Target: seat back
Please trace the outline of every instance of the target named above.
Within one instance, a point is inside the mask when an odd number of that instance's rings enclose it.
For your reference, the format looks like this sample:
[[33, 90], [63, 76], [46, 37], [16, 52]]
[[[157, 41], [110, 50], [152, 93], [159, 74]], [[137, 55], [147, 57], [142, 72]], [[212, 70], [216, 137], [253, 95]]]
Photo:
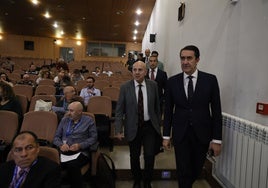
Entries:
[[40, 80], [39, 84], [37, 85], [47, 85], [54, 86], [55, 83], [54, 80], [50, 79], [43, 79], [45, 80]]
[[[60, 164], [60, 159], [58, 150], [55, 148], [44, 146], [39, 146], [39, 148], [40, 150], [38, 155], [41, 156], [45, 157], [57, 163], [58, 164]], [[12, 152], [9, 152], [7, 157], [7, 161], [13, 160], [13, 157]]]
[[30, 101], [32, 96], [33, 96], [33, 87], [28, 85], [14, 85], [13, 89], [15, 94], [18, 95], [25, 95], [27, 97], [28, 101]]
[[117, 101], [119, 96], [120, 88], [116, 87], [104, 87], [102, 91], [102, 95], [105, 96], [106, 96], [110, 97], [112, 101]]
[[28, 107], [28, 100], [26, 96], [25, 95], [17, 94], [16, 96], [20, 103], [22, 108], [22, 112], [24, 115], [27, 111]]
[[35, 95], [55, 95], [56, 91], [56, 88], [52, 85], [41, 85], [37, 86], [35, 91]]
[[29, 108], [29, 111], [34, 111], [36, 102], [37, 100], [41, 99], [45, 101], [51, 101], [53, 106], [54, 105], [56, 104], [56, 97], [53, 95], [36, 95], [32, 97], [31, 100]]
[[110, 97], [104, 96], [95, 96], [91, 98], [90, 99], [88, 103], [87, 109], [87, 113], [88, 112], [95, 114], [103, 114], [109, 116], [109, 118], [111, 118], [112, 112], [112, 102]]
[[10, 111], [1, 110], [0, 113], [0, 139], [4, 140], [7, 143], [11, 143], [14, 137], [17, 133], [19, 127], [18, 118], [18, 114], [14, 112]]
[[57, 116], [54, 112], [42, 111], [31, 111], [25, 114], [24, 113], [24, 117], [21, 128], [21, 131], [31, 131], [35, 133], [38, 137], [40, 139], [46, 140], [50, 142], [51, 144], [53, 141], [54, 135], [56, 131], [58, 124]]
[[87, 83], [87, 81], [85, 80], [81, 80], [77, 81], [77, 84], [75, 86], [75, 88], [78, 94], [79, 94], [81, 90], [85, 87], [86, 87]]
[[97, 78], [94, 84], [94, 87], [102, 91], [104, 87], [109, 87], [110, 85], [110, 83], [107, 79], [103, 80], [97, 80]]

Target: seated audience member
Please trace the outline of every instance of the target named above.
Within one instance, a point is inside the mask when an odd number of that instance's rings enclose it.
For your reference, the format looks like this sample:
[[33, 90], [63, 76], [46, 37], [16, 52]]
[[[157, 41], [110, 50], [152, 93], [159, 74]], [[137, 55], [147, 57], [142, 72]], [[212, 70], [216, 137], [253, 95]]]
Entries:
[[17, 84], [24, 85], [29, 85], [33, 87], [35, 87], [36, 86], [34, 81], [30, 79], [30, 75], [28, 74], [24, 74], [22, 80], [21, 79], [18, 83], [17, 81]]
[[106, 74], [109, 76], [110, 76], [114, 73], [113, 72], [108, 70], [106, 72], [105, 70], [101, 73]]
[[13, 87], [13, 84], [10, 79], [9, 79], [7, 74], [3, 72], [1, 73], [0, 74], [0, 81], [4, 82], [8, 84], [12, 87]]
[[67, 171], [68, 179], [70, 182], [72, 188], [83, 188], [83, 178], [81, 174], [81, 167], [89, 163], [91, 154], [89, 149], [97, 143], [97, 133], [96, 126], [93, 119], [88, 116], [82, 114], [83, 106], [80, 102], [76, 101], [69, 104], [68, 108], [68, 112], [66, 116], [62, 119], [56, 131], [53, 143], [60, 149], [61, 154], [69, 155], [76, 154], [80, 154], [76, 159], [65, 162], [61, 162], [62, 168]]
[[55, 83], [56, 90], [56, 94], [57, 98], [59, 95], [59, 97], [64, 95], [63, 90], [64, 87], [68, 86], [72, 86], [71, 78], [67, 75], [64, 75], [59, 82], [60, 83]]
[[78, 101], [82, 103], [82, 104], [85, 102], [81, 101], [81, 97], [77, 96], [76, 93], [75, 88], [72, 86], [67, 86], [63, 88], [63, 90], [64, 96], [57, 102], [55, 106], [52, 106], [52, 111], [54, 111], [57, 115], [59, 123], [60, 121], [68, 110], [68, 106], [71, 102]]
[[62, 69], [67, 71], [68, 72], [69, 72], [69, 68], [67, 63], [65, 62], [63, 58], [59, 58], [58, 62], [56, 62], [56, 68], [58, 71], [62, 70]]
[[44, 157], [38, 156], [39, 152], [39, 146], [37, 140], [37, 136], [32, 132], [28, 131], [24, 131], [19, 133], [14, 139], [12, 144], [11, 155], [13, 156], [13, 160], [7, 162], [0, 165], [0, 188], [17, 188], [21, 187], [28, 188], [60, 188], [60, 179], [61, 177], [60, 166], [56, 163]]
[[44, 69], [40, 70], [40, 71], [38, 75], [38, 79], [37, 77], [36, 81], [37, 86], [41, 80], [50, 79], [52, 79], [51, 75], [49, 70]]
[[18, 99], [17, 99], [12, 87], [8, 84], [4, 83], [5, 82], [0, 81], [0, 110], [3, 110], [12, 111], [18, 114], [18, 119], [20, 124], [22, 121], [23, 116], [22, 112], [22, 108], [20, 103]]
[[101, 73], [101, 71], [99, 67], [95, 67], [95, 70], [91, 73], [94, 74], [95, 76], [99, 76]]
[[89, 70], [85, 68], [87, 67], [83, 65], [81, 70], [80, 71], [81, 74], [89, 73]]
[[101, 96], [101, 94], [100, 90], [95, 88], [94, 86], [95, 80], [93, 77], [89, 76], [89, 78], [88, 76], [86, 80], [87, 82], [87, 86], [81, 90], [80, 95], [84, 100], [85, 107], [86, 106], [88, 105], [88, 102], [92, 96]]
[[33, 63], [32, 62], [29, 68], [26, 72], [28, 74], [38, 75], [39, 72], [35, 64]]
[[9, 73], [13, 72], [15, 63], [12, 61], [10, 57], [7, 57], [5, 60], [0, 63], [2, 69], [11, 72]]
[[53, 79], [56, 84], [60, 82], [64, 76], [69, 75], [66, 73], [68, 72], [64, 70], [60, 70], [54, 78], [55, 79]]
[[74, 69], [73, 73], [71, 75], [71, 80], [74, 85], [77, 85], [77, 82], [80, 80], [84, 80], [84, 76], [81, 74], [79, 69]]

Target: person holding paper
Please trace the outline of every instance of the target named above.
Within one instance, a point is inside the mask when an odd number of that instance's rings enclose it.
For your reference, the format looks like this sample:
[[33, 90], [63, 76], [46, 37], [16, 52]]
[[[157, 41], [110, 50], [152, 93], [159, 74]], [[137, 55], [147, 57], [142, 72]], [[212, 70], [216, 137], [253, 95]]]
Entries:
[[77, 188], [83, 187], [83, 181], [80, 169], [86, 164], [90, 161], [90, 153], [91, 147], [97, 143], [97, 133], [96, 126], [93, 119], [88, 116], [82, 114], [83, 110], [83, 106], [80, 102], [76, 101], [69, 104], [67, 113], [65, 117], [61, 121], [56, 131], [53, 143], [58, 147], [61, 152], [61, 162], [62, 168], [67, 171], [68, 179], [70, 182], [72, 188], [76, 187]]

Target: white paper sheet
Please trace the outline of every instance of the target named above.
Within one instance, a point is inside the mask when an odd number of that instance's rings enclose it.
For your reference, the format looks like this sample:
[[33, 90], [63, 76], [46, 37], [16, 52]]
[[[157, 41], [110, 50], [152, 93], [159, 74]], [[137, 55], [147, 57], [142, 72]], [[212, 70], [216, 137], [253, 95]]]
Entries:
[[61, 162], [67, 162], [72, 160], [77, 159], [77, 158], [80, 154], [81, 152], [78, 153], [73, 155], [67, 155], [61, 154], [60, 156]]

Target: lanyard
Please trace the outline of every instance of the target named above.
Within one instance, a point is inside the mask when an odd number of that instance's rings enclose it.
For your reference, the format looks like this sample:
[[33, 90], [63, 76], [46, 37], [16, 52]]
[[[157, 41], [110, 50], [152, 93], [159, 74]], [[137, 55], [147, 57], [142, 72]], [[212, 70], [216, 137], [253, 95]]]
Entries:
[[[18, 178], [20, 179], [17, 179], [18, 173], [18, 166], [16, 166], [13, 174], [12, 183], [10, 187], [11, 188], [19, 188], [25, 179], [29, 171], [30, 170], [25, 170], [25, 172], [23, 172], [23, 174]], [[37, 160], [35, 160], [31, 166], [31, 167], [36, 164]]]
[[73, 122], [72, 120], [69, 121], [68, 126], [66, 132], [66, 137], [70, 136], [74, 131], [76, 129], [80, 126], [81, 122], [81, 118], [77, 124], [74, 124], [76, 126], [71, 125], [73, 124]]

